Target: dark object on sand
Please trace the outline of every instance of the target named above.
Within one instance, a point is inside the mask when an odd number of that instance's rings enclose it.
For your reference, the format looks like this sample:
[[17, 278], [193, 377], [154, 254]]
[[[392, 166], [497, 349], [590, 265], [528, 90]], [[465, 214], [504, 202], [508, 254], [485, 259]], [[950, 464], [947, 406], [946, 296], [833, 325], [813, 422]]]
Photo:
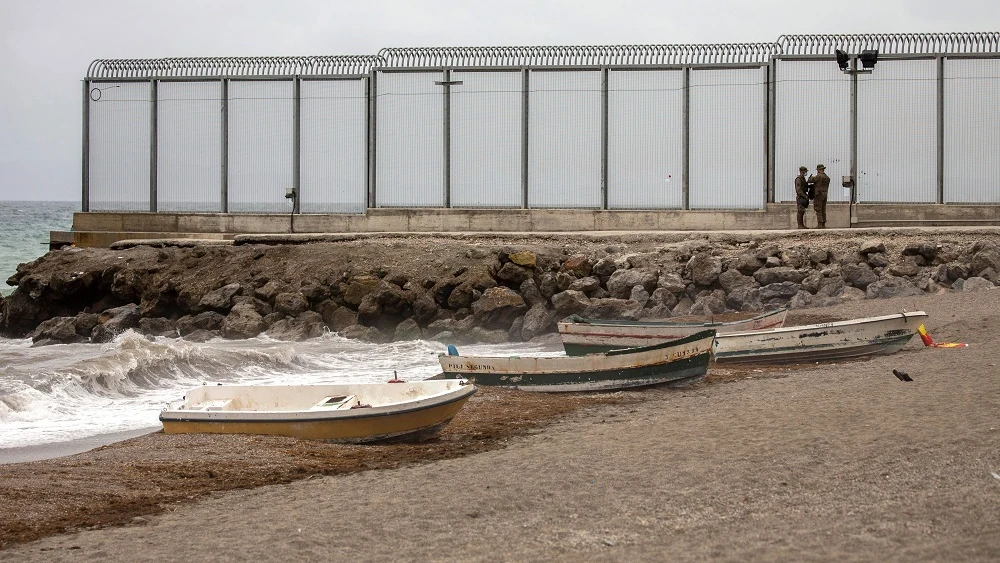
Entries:
[[895, 369], [891, 372], [900, 380], [906, 382], [913, 381], [911, 377], [905, 372]]

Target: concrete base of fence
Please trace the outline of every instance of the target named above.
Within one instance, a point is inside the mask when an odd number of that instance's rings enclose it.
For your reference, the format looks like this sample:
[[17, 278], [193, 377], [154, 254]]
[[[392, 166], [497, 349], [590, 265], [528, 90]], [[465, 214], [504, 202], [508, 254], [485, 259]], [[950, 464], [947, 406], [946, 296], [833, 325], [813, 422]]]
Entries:
[[[50, 239], [55, 246], [71, 243], [83, 247], [106, 247], [119, 240], [179, 238], [229, 240], [240, 234], [423, 232], [524, 232], [665, 231], [783, 230], [796, 228], [796, 212], [794, 203], [767, 204], [764, 210], [649, 210], [531, 209], [392, 209], [378, 208], [361, 215], [307, 214], [257, 214], [90, 212], [74, 214], [72, 232], [53, 232]], [[830, 203], [827, 208], [827, 228], [896, 226], [1000, 225], [1000, 205], [864, 204]], [[816, 216], [811, 206], [806, 215], [807, 226], [816, 226]]]

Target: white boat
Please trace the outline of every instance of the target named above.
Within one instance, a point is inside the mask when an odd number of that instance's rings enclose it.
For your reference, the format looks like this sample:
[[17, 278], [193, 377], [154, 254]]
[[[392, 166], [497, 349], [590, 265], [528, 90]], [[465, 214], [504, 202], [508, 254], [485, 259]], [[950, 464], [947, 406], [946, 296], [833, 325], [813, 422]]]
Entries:
[[590, 319], [573, 315], [558, 324], [558, 330], [567, 355], [576, 355], [652, 345], [677, 339], [708, 329], [714, 329], [718, 334], [782, 327], [789, 309], [781, 308], [746, 319], [728, 322], [684, 322], [660, 321], [635, 321]]
[[713, 348], [714, 362], [719, 363], [769, 363], [818, 361], [896, 352], [910, 340], [927, 317], [925, 312], [917, 311], [889, 315], [817, 324], [721, 334], [716, 336]]
[[466, 378], [478, 384], [531, 391], [552, 392], [591, 391], [626, 388], [672, 382], [679, 383], [693, 382], [706, 376], [715, 330], [704, 330], [687, 337], [642, 348], [636, 348], [579, 356], [535, 357], [480, 357], [443, 354], [439, 356], [443, 372], [439, 377], [452, 378]]
[[434, 436], [451, 420], [477, 388], [465, 380], [450, 380], [328, 385], [206, 385], [190, 390], [180, 402], [166, 406], [159, 416], [166, 433], [197, 433], [264, 434], [347, 442], [398, 441], [419, 441]]

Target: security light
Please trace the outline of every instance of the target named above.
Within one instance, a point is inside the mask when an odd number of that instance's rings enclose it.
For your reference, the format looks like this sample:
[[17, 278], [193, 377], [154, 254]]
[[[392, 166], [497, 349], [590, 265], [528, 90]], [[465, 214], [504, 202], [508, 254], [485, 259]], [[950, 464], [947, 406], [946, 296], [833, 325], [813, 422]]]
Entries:
[[870, 69], [874, 67], [877, 62], [878, 56], [878, 50], [863, 50], [860, 55], [860, 59], [864, 69]]
[[837, 49], [835, 52], [838, 65], [842, 71], [846, 71], [848, 67], [849, 59], [849, 54], [841, 49]]

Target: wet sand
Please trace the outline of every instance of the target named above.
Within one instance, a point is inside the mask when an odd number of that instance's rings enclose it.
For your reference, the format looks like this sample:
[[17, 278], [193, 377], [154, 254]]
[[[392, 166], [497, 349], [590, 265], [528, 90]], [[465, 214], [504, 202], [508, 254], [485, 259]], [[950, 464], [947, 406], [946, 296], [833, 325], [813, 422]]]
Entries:
[[[830, 308], [794, 312], [801, 317], [847, 318], [921, 309], [931, 314], [926, 324], [935, 340], [968, 342], [969, 349], [927, 349], [916, 337], [901, 353], [858, 361], [778, 367], [714, 368], [705, 382], [690, 387], [567, 396], [490, 391], [476, 395], [437, 442], [414, 446], [334, 446], [259, 437], [175, 437], [151, 434], [67, 458], [0, 466], [0, 539], [9, 540], [0, 558], [20, 561], [243, 560], [653, 561], [676, 560], [997, 561], [1000, 557], [1000, 332], [1000, 290], [849, 303]], [[31, 529], [25, 522], [48, 529], [41, 540], [23, 543]], [[907, 371], [914, 381], [899, 382], [892, 369]]]

